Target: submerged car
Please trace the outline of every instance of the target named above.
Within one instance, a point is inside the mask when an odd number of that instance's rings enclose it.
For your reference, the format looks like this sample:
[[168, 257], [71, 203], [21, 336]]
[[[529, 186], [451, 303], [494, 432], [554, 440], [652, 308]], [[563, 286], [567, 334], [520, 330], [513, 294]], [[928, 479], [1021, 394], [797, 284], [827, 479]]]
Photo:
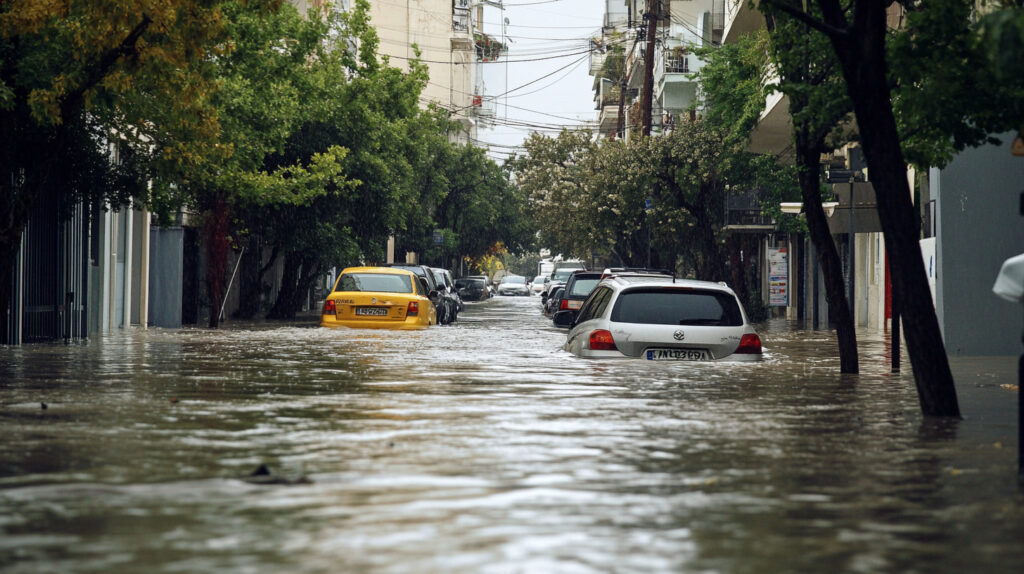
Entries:
[[429, 297], [430, 291], [424, 279], [409, 270], [384, 267], [355, 267], [344, 269], [324, 303], [320, 325], [324, 327], [339, 327], [381, 329], [421, 329], [437, 323], [436, 308]]
[[530, 295], [530, 289], [524, 276], [506, 275], [502, 280], [497, 290], [498, 295], [517, 295], [526, 296]]
[[486, 300], [489, 296], [489, 292], [485, 279], [474, 277], [466, 277], [455, 280], [455, 286], [458, 293], [463, 301], [477, 301]]
[[562, 296], [558, 302], [558, 307], [553, 316], [553, 322], [556, 327], [568, 327], [575, 319], [582, 304], [602, 279], [603, 273], [597, 271], [577, 270], [571, 274], [565, 285]]
[[631, 357], [649, 360], [686, 361], [710, 361], [724, 359], [752, 361], [762, 359], [761, 339], [749, 322], [736, 294], [724, 284], [703, 281], [679, 280], [669, 276], [612, 276], [601, 281], [584, 303], [568, 334], [564, 349], [580, 357], [595, 358], [616, 358]]

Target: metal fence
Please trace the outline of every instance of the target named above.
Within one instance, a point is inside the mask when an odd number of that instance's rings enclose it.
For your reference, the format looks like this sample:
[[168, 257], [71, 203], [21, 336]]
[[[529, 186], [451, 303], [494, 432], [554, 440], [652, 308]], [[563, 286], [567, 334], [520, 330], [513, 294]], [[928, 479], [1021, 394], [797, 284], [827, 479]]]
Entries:
[[88, 337], [87, 304], [89, 252], [89, 210], [80, 202], [67, 213], [58, 208], [60, 201], [59, 192], [55, 189], [43, 191], [34, 206], [28, 223], [22, 235], [21, 249], [16, 262], [10, 308], [3, 331], [4, 343], [11, 344], [52, 340], [83, 338]]

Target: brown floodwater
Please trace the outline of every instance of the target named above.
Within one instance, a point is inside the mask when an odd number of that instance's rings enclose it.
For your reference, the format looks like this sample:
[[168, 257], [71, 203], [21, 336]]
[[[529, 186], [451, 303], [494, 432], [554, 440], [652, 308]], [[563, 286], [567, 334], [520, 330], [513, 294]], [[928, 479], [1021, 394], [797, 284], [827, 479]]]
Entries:
[[[138, 329], [81, 343], [0, 348], [0, 566], [4, 573], [351, 572], [355, 573], [860, 572], [1024, 572], [1024, 497], [1017, 484], [1016, 401], [1016, 358], [953, 358], [964, 420], [922, 420], [910, 371], [891, 376], [885, 335], [861, 334], [861, 376], [840, 376], [833, 335], [777, 321], [759, 325], [767, 355], [762, 363], [677, 364], [580, 360], [561, 350], [565, 335], [540, 315], [537, 298], [500, 298], [469, 306], [456, 325], [417, 332], [330, 331], [313, 326], [259, 324], [216, 331]], [[245, 479], [262, 463], [276, 474], [262, 483]]]

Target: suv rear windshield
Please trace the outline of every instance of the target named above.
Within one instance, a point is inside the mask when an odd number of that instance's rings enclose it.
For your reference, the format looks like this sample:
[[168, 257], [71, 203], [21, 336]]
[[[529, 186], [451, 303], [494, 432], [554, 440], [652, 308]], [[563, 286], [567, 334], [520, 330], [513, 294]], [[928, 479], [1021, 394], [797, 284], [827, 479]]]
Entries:
[[601, 280], [600, 276], [592, 278], [581, 278], [571, 281], [571, 286], [569, 292], [569, 296], [586, 298]]
[[610, 318], [611, 322], [669, 325], [690, 325], [739, 326], [743, 325], [742, 315], [735, 297], [730, 294], [716, 291], [673, 288], [642, 288], [622, 292], [618, 298]]

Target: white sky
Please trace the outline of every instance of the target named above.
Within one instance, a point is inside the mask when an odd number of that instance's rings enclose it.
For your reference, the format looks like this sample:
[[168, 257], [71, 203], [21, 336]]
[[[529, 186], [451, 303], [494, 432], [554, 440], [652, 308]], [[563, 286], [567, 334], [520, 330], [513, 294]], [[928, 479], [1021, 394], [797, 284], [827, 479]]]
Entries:
[[[489, 6], [485, 7], [484, 32], [500, 40], [503, 32], [501, 25], [504, 16], [510, 23], [505, 29], [509, 52], [496, 63], [482, 64], [485, 96], [498, 96], [495, 104], [495, 128], [479, 128], [476, 143], [482, 147], [491, 143], [489, 156], [502, 162], [514, 146], [519, 146], [534, 128], [509, 124], [530, 124], [556, 128], [561, 125], [579, 125], [578, 120], [594, 122], [597, 118], [592, 89], [593, 78], [589, 74], [588, 40], [599, 35], [604, 12], [604, 2], [600, 0], [504, 0], [504, 10]], [[558, 132], [544, 131], [552, 136]]]

